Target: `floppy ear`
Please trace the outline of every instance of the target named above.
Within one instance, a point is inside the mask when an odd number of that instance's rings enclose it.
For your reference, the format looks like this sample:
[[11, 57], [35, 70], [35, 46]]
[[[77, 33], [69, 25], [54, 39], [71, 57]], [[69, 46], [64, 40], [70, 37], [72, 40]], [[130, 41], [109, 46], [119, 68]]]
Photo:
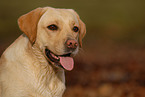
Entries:
[[37, 29], [37, 25], [40, 18], [43, 14], [43, 13], [46, 11], [42, 9], [44, 8], [39, 8], [35, 9], [30, 12], [26, 14], [21, 16], [18, 20], [18, 24], [20, 29], [22, 30], [20, 31], [23, 31], [29, 39], [32, 44], [34, 44], [34, 43], [36, 39]]
[[82, 46], [82, 40], [84, 37], [86, 33], [86, 26], [84, 22], [80, 19], [79, 20], [80, 27], [79, 38], [79, 44], [81, 48]]

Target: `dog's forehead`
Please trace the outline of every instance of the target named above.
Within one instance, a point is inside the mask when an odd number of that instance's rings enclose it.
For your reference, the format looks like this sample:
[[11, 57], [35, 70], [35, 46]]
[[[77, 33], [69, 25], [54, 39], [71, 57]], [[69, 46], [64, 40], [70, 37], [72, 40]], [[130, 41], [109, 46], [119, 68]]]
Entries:
[[60, 21], [58, 20], [63, 21], [63, 20], [66, 21], [78, 23], [78, 19], [76, 13], [73, 13], [75, 12], [71, 9], [61, 9], [51, 8], [47, 8], [46, 12], [42, 15], [41, 19], [45, 20], [44, 21], [44, 22], [51, 21]]

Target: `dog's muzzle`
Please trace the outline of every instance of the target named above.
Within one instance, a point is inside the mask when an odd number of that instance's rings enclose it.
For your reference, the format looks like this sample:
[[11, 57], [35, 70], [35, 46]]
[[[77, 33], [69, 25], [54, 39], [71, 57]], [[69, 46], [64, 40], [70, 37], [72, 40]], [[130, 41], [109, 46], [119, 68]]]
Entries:
[[68, 39], [65, 44], [66, 48], [66, 52], [70, 52], [69, 53], [62, 55], [57, 55], [55, 54], [47, 48], [45, 49], [45, 53], [48, 59], [49, 62], [50, 60], [52, 64], [52, 62], [57, 66], [62, 67], [64, 69], [69, 70], [69, 71], [73, 69], [74, 65], [74, 61], [72, 57], [71, 56], [74, 51], [75, 51], [78, 46], [78, 45], [77, 41], [76, 41], [72, 39]]

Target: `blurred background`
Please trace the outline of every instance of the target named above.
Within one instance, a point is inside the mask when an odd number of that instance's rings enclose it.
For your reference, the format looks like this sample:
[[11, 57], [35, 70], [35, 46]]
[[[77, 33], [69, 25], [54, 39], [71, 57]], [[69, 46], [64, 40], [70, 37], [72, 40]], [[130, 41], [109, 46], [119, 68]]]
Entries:
[[17, 19], [22, 15], [38, 7], [49, 6], [59, 8], [68, 8], [73, 9], [78, 12], [81, 18], [85, 23], [87, 27], [87, 34], [83, 41], [83, 47], [75, 58], [75, 68], [71, 71], [66, 73], [66, 84], [67, 88], [65, 93], [63, 97], [145, 97], [145, 0], [21, 0], [1, 0], [0, 3], [0, 57], [2, 53], [16, 38], [22, 34], [18, 27], [17, 23]]

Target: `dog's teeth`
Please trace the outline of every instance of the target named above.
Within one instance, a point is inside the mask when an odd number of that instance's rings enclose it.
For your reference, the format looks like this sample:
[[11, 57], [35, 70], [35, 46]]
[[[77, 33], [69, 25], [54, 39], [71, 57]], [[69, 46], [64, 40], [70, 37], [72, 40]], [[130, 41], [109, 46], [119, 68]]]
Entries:
[[51, 56], [56, 59], [60, 59], [52, 53], [51, 52]]

